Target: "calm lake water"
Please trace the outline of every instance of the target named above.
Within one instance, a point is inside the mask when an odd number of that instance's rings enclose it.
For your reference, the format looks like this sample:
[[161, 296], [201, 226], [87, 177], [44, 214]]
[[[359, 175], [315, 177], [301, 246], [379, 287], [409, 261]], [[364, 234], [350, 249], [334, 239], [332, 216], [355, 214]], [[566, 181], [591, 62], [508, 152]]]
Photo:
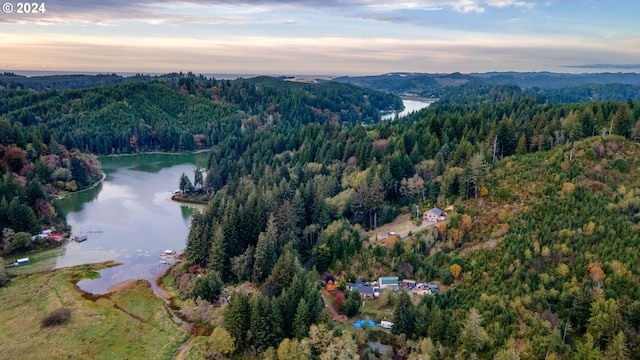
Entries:
[[398, 117], [402, 117], [407, 115], [415, 111], [417, 111], [429, 106], [433, 101], [423, 101], [403, 99], [404, 110], [400, 113], [395, 112], [381, 116], [381, 120], [393, 120], [397, 114]]
[[64, 254], [57, 258], [56, 268], [113, 260], [123, 265], [101, 270], [101, 279], [91, 280], [82, 280], [78, 284], [82, 289], [95, 294], [107, 293], [110, 285], [129, 279], [151, 279], [165, 270], [167, 265], [159, 263], [161, 253], [166, 249], [180, 251], [184, 249], [194, 207], [170, 201], [171, 190], [178, 188], [179, 178], [184, 171], [192, 181], [195, 167], [205, 167], [208, 153], [195, 154], [147, 154], [143, 155], [99, 158], [107, 178], [95, 188], [61, 200], [61, 207], [73, 229], [72, 233], [88, 233], [88, 239], [80, 243], [71, 241], [66, 244]]

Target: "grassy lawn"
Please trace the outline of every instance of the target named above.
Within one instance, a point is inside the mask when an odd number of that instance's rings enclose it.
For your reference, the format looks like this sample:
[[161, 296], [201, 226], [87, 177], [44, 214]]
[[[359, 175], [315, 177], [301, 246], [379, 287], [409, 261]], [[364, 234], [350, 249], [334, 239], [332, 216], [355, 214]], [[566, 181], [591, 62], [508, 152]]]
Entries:
[[380, 308], [378, 300], [366, 299], [364, 307], [360, 307], [360, 313], [359, 318], [368, 320], [372, 320], [376, 322], [379, 322], [383, 320], [389, 321], [393, 321], [393, 307], [388, 306], [384, 308]]
[[[94, 270], [105, 265], [85, 265], [13, 278], [7, 287], [0, 289], [0, 318], [3, 319], [0, 334], [0, 359], [10, 359], [27, 357], [31, 359], [122, 359], [131, 358], [170, 359], [187, 336], [172, 320], [161, 299], [155, 297], [148, 284], [143, 281], [133, 281], [110, 294], [89, 299], [84, 297], [75, 285], [78, 280], [92, 274]], [[42, 329], [40, 321], [52, 311], [62, 307], [71, 308], [71, 319], [67, 324]]]
[[32, 274], [33, 273], [46, 271], [54, 268], [58, 257], [63, 254], [65, 250], [64, 245], [51, 249], [28, 253], [17, 256], [9, 256], [4, 259], [6, 265], [12, 264], [16, 259], [28, 257], [31, 260], [29, 265], [11, 267], [6, 267], [7, 273], [12, 276]]

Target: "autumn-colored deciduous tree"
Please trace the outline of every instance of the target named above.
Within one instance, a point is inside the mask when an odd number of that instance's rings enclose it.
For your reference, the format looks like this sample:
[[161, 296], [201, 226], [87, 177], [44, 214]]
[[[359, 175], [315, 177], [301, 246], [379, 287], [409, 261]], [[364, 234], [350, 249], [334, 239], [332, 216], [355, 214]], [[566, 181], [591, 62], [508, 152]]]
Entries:
[[311, 349], [306, 343], [302, 343], [295, 339], [291, 339], [285, 338], [278, 347], [277, 351], [278, 359], [292, 359], [296, 360], [309, 359], [311, 358]]
[[449, 269], [450, 269], [451, 273], [454, 278], [454, 279], [458, 279], [462, 272], [462, 269], [460, 265], [458, 264], [455, 264], [451, 265]]
[[459, 244], [460, 241], [461, 243], [462, 238], [460, 235], [460, 231], [457, 229], [453, 229], [451, 233], [451, 239], [455, 245]]
[[208, 342], [210, 349], [224, 356], [231, 356], [236, 349], [235, 340], [227, 330], [222, 327], [218, 326], [213, 331], [209, 337]]
[[444, 222], [440, 222], [435, 225], [440, 236], [441, 240], [445, 240], [446, 236], [446, 234], [447, 224]]
[[0, 145], [0, 154], [3, 156], [0, 159], [0, 167], [4, 170], [9, 170], [19, 174], [23, 167], [28, 164], [26, 156], [26, 152], [22, 149], [14, 144], [11, 145], [7, 146]]
[[343, 293], [339, 291], [339, 292], [336, 293], [334, 299], [334, 307], [336, 311], [340, 311], [343, 305], [344, 305], [345, 299], [344, 293]]
[[590, 263], [588, 267], [588, 271], [590, 279], [599, 287], [601, 287], [603, 282], [605, 278], [605, 274], [599, 261], [595, 261], [595, 262]]
[[570, 193], [574, 191], [575, 191], [575, 186], [573, 183], [569, 182], [565, 182], [562, 187], [563, 191], [566, 193]]
[[463, 214], [461, 220], [459, 228], [461, 233], [462, 237], [465, 237], [471, 230], [473, 225], [472, 218], [467, 214]]

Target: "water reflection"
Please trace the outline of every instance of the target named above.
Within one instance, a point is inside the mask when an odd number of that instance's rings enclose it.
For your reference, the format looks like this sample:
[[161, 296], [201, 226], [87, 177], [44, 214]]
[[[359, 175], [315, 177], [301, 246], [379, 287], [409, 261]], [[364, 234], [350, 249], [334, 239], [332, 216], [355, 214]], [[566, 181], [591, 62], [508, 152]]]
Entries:
[[392, 120], [397, 117], [399, 118], [407, 115], [411, 113], [422, 109], [429, 106], [434, 101], [421, 101], [415, 100], [403, 99], [403, 103], [404, 107], [403, 111], [399, 112], [394, 112], [381, 116], [381, 120]]
[[184, 220], [189, 220], [192, 216], [194, 212], [194, 208], [193, 207], [185, 206], [181, 206], [181, 213]]
[[88, 233], [88, 239], [83, 243], [69, 242], [65, 253], [57, 259], [56, 268], [89, 263], [113, 260], [123, 265], [99, 271], [102, 277], [96, 280], [83, 280], [78, 285], [87, 292], [104, 293], [114, 283], [130, 279], [145, 279], [150, 280], [167, 266], [159, 263], [161, 253], [166, 249], [181, 251], [184, 247], [194, 208], [170, 201], [170, 189], [176, 188], [180, 176], [183, 172], [191, 177], [196, 166], [203, 167], [208, 154], [195, 155], [168, 155], [158, 154], [100, 159], [108, 175], [102, 185], [91, 192], [77, 194], [60, 202], [61, 209], [66, 214], [68, 223], [73, 227], [73, 233], [84, 232]]
[[62, 200], [61, 202], [65, 204], [62, 208], [64, 215], [70, 211], [77, 212], [81, 211], [85, 203], [93, 201], [98, 195], [101, 191], [103, 186], [103, 182], [100, 182], [94, 187], [80, 192], [72, 195]]

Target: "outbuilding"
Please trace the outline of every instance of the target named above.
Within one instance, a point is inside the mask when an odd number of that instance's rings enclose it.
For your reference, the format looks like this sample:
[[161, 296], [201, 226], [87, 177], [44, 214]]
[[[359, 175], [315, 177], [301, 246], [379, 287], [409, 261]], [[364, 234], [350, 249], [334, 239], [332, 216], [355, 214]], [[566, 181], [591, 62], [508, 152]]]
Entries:
[[415, 280], [407, 279], [403, 279], [401, 283], [401, 286], [409, 289], [414, 289], [416, 286], [416, 282]]
[[380, 277], [378, 280], [378, 287], [382, 289], [390, 288], [396, 291], [399, 287], [399, 278], [397, 277]]
[[15, 262], [17, 266], [21, 266], [30, 264], [30, 259], [28, 258], [20, 258], [22, 259], [17, 259], [16, 262]]

